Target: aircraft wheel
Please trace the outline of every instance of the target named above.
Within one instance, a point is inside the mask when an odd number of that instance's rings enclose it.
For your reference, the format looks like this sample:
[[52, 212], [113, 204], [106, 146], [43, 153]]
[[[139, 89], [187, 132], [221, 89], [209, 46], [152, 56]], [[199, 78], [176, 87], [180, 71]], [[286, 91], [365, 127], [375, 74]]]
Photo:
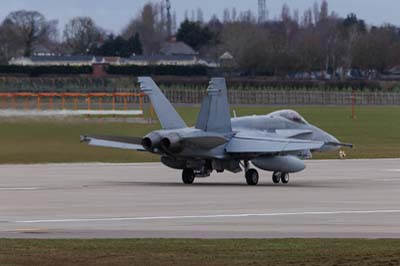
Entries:
[[289, 176], [289, 174], [287, 173], [282, 173], [281, 178], [282, 183], [284, 184], [288, 184], [290, 179]]
[[194, 171], [193, 169], [184, 169], [182, 175], [182, 180], [184, 184], [193, 184], [194, 180], [195, 180], [195, 176]]
[[272, 178], [273, 183], [275, 184], [279, 184], [281, 180], [282, 173], [280, 172], [274, 172]]
[[258, 184], [259, 180], [259, 175], [257, 170], [253, 169], [249, 169], [246, 173], [246, 180], [248, 185], [252, 186], [256, 186]]

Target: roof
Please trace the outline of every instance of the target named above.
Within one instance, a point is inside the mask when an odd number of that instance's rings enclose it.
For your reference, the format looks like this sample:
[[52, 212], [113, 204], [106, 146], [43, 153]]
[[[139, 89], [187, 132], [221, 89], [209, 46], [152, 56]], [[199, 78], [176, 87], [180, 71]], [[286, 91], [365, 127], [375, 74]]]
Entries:
[[30, 59], [33, 62], [50, 62], [48, 61], [57, 62], [61, 62], [59, 61], [65, 62], [67, 61], [72, 62], [91, 61], [93, 61], [94, 58], [96, 62], [101, 62], [103, 58], [101, 57], [97, 57], [89, 55], [77, 56], [51, 56], [53, 55], [47, 56], [49, 55], [45, 55], [43, 56], [31, 56]]
[[191, 47], [183, 42], [165, 42], [162, 46], [160, 53], [166, 55], [197, 55], [198, 53]]
[[124, 60], [129, 61], [191, 61], [196, 60], [196, 57], [193, 55], [156, 55], [152, 56], [133, 56], [128, 58], [124, 58]]
[[220, 56], [220, 59], [223, 60], [231, 60], [235, 58], [228, 52], [225, 52], [224, 54]]

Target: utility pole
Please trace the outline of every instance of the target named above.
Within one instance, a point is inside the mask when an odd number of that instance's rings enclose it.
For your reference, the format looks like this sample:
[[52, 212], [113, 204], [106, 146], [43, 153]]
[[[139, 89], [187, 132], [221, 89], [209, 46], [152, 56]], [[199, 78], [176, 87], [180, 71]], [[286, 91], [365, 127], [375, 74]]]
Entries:
[[258, 22], [260, 23], [264, 23], [266, 21], [267, 17], [266, 0], [258, 0]]
[[166, 0], [167, 17], [167, 29], [168, 37], [171, 37], [172, 35], [172, 23], [171, 8], [171, 4], [170, 0]]

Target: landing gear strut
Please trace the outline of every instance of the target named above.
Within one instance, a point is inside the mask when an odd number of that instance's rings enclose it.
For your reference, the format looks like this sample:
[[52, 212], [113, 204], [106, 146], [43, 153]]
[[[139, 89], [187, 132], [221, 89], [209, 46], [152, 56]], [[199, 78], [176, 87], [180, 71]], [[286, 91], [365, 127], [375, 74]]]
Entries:
[[289, 175], [288, 173], [278, 172], [274, 172], [272, 178], [273, 183], [278, 184], [281, 182], [284, 184], [288, 184], [290, 179]]
[[188, 169], [184, 169], [182, 173], [182, 180], [184, 184], [193, 184], [193, 183], [195, 179], [195, 174], [193, 169], [187, 168]]
[[250, 166], [248, 161], [245, 161], [244, 163], [245, 171], [245, 175], [247, 184], [251, 186], [255, 186], [258, 184], [259, 180], [259, 175], [257, 170], [255, 169], [251, 169], [249, 168]]

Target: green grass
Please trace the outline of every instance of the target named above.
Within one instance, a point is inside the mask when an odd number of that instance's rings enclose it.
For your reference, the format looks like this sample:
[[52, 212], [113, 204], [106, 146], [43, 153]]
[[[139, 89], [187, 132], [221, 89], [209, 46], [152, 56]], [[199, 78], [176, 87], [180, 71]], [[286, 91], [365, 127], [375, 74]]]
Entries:
[[[137, 162], [158, 161], [157, 157], [150, 154], [101, 148], [90, 147], [79, 143], [79, 136], [83, 134], [104, 134], [119, 135], [142, 136], [151, 131], [159, 128], [158, 124], [146, 124], [116, 123], [104, 122], [100, 119], [81, 118], [61, 120], [53, 119], [42, 120], [34, 119], [0, 119], [0, 163], [26, 163], [69, 162]], [[338, 137], [341, 141], [355, 144], [356, 148], [352, 150], [347, 150], [348, 158], [389, 158], [400, 157], [400, 107], [357, 107], [357, 120], [350, 119], [351, 107], [293, 107], [298, 111], [310, 122]], [[238, 115], [265, 114], [282, 108], [276, 107], [241, 107], [235, 109]], [[199, 108], [183, 107], [177, 109], [189, 125], [194, 125]], [[337, 158], [337, 153], [316, 155], [316, 158]]]
[[286, 240], [0, 240], [0, 266], [55, 265], [61, 266], [72, 265], [80, 266], [101, 265], [189, 265], [193, 266], [200, 265], [272, 265], [276, 266], [291, 265], [305, 265], [309, 266], [318, 265], [332, 266], [337, 265], [367, 265], [371, 266], [386, 265], [400, 265], [400, 240], [356, 240], [288, 239]]

